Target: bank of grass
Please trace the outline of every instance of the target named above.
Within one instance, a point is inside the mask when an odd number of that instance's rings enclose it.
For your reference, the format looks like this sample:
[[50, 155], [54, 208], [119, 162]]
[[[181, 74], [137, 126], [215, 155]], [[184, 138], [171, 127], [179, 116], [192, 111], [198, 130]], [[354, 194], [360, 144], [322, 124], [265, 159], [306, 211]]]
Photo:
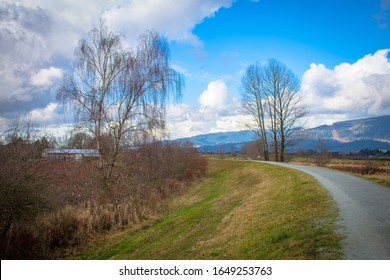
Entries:
[[209, 178], [183, 197], [175, 201], [171, 213], [149, 226], [133, 231], [106, 236], [95, 244], [93, 248], [74, 258], [81, 259], [338, 259], [342, 258], [340, 246], [341, 236], [337, 235], [335, 221], [337, 217], [335, 206], [326, 192], [309, 176], [300, 172], [272, 165], [250, 162], [227, 160], [210, 160]]

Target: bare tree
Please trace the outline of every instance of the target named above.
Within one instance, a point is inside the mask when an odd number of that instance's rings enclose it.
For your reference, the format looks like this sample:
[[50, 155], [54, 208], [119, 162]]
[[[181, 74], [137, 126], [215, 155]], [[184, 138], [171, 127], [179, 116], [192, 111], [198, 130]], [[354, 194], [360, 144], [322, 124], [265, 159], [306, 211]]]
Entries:
[[99, 27], [92, 29], [87, 39], [80, 40], [75, 52], [75, 77], [67, 79], [59, 93], [58, 98], [73, 105], [77, 113], [77, 120], [80, 126], [88, 128], [96, 140], [96, 146], [101, 154], [100, 168], [104, 171], [104, 177], [107, 183], [113, 178], [113, 172], [120, 146], [125, 144], [125, 140], [131, 139], [131, 135], [140, 131], [147, 132], [157, 129], [163, 131], [165, 124], [165, 103], [171, 95], [180, 99], [183, 87], [181, 76], [169, 66], [169, 47], [167, 41], [156, 32], [149, 31], [141, 35], [138, 47], [135, 51], [125, 48], [124, 39], [119, 35], [109, 31], [102, 20]]
[[244, 75], [241, 80], [241, 86], [240, 90], [241, 96], [241, 104], [243, 111], [253, 117], [254, 123], [246, 123], [247, 127], [254, 131], [261, 140], [262, 145], [262, 149], [264, 156], [264, 158], [267, 162], [269, 159], [269, 152], [268, 147], [266, 125], [265, 121], [266, 109], [266, 103], [267, 97], [264, 88], [263, 84], [264, 74], [263, 67], [258, 64], [253, 64], [248, 67]]
[[273, 149], [274, 160], [277, 161], [279, 160], [278, 134], [277, 114], [277, 104], [279, 88], [280, 73], [280, 69], [278, 69], [277, 64], [275, 60], [270, 60], [267, 64], [263, 66], [263, 71], [264, 75], [263, 80], [263, 89], [265, 93], [267, 102], [266, 106], [269, 119], [269, 123], [268, 127], [272, 134], [273, 141], [272, 145]]
[[300, 94], [300, 82], [297, 76], [284, 64], [274, 59], [270, 59], [264, 67], [265, 79], [265, 89], [267, 97], [269, 117], [271, 125], [270, 126], [273, 136], [275, 160], [285, 161], [285, 152], [287, 147], [295, 144], [299, 139], [300, 132], [302, 132], [304, 128], [303, 124], [299, 122], [307, 113], [307, 112], [302, 105], [302, 97]]
[[68, 148], [87, 149], [93, 148], [95, 144], [95, 140], [89, 135], [85, 132], [79, 131], [78, 132], [70, 134], [68, 139], [66, 139], [66, 147]]
[[30, 219], [43, 210], [49, 204], [42, 195], [43, 191], [48, 185], [48, 181], [43, 171], [45, 170], [45, 163], [40, 160], [42, 155], [43, 150], [49, 146], [49, 142], [35, 129], [29, 117], [15, 119], [6, 132], [1, 135], [0, 156], [0, 234], [2, 242], [13, 224], [18, 223], [22, 223]]
[[253, 142], [247, 143], [241, 147], [241, 154], [242, 154], [252, 159], [259, 159], [259, 157], [261, 153], [264, 146], [262, 142], [262, 140], [258, 139]]
[[303, 126], [300, 122], [301, 118], [307, 114], [302, 105], [302, 98], [299, 92], [300, 88], [300, 81], [294, 73], [282, 63], [274, 59], [270, 59], [266, 64], [262, 66], [257, 64], [249, 66], [242, 80], [242, 102], [244, 110], [252, 116], [255, 121], [259, 136], [263, 141], [264, 156], [266, 160], [269, 158], [268, 152], [267, 130], [271, 131], [273, 152], [275, 161], [284, 161], [286, 148], [295, 144], [298, 139], [299, 133], [303, 131]]
[[326, 166], [330, 161], [331, 155], [328, 149], [327, 145], [326, 140], [320, 137], [317, 139], [316, 148], [317, 152], [316, 161], [317, 165], [322, 166]]

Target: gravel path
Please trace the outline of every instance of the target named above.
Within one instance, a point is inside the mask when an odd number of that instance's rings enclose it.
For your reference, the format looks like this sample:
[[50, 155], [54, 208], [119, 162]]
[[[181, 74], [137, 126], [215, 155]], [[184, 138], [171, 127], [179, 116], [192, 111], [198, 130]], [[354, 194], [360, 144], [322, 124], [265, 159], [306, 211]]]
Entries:
[[381, 259], [390, 260], [390, 189], [379, 185], [358, 177], [336, 171], [318, 167], [279, 163], [269, 162], [271, 163], [303, 171], [313, 176], [322, 186], [328, 190], [333, 197], [339, 209], [340, 219], [340, 223], [343, 229], [342, 234], [346, 235], [343, 247], [345, 258], [351, 260], [355, 259], [366, 260], [372, 259], [377, 260]]

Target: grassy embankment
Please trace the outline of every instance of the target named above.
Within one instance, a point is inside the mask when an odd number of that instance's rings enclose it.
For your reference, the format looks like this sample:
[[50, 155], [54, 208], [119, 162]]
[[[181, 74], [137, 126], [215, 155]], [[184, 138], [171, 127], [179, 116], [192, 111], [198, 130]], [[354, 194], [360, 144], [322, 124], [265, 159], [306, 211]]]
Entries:
[[292, 170], [265, 164], [230, 160], [210, 160], [209, 178], [194, 188], [187, 194], [175, 201], [170, 213], [153, 224], [137, 230], [108, 235], [95, 242], [93, 248], [74, 258], [82, 259], [338, 259], [342, 257], [340, 246], [341, 237], [335, 233], [337, 212], [328, 194], [308, 175]]

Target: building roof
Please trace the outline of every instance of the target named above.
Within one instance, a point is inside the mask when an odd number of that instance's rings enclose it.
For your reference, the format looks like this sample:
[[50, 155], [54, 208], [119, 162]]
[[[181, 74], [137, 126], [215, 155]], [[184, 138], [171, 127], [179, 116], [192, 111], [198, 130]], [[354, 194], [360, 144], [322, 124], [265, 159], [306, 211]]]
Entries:
[[98, 150], [96, 149], [78, 149], [72, 148], [74, 149], [45, 149], [45, 154], [72, 154], [77, 155], [75, 154], [80, 154], [84, 156], [97, 157], [100, 155]]

